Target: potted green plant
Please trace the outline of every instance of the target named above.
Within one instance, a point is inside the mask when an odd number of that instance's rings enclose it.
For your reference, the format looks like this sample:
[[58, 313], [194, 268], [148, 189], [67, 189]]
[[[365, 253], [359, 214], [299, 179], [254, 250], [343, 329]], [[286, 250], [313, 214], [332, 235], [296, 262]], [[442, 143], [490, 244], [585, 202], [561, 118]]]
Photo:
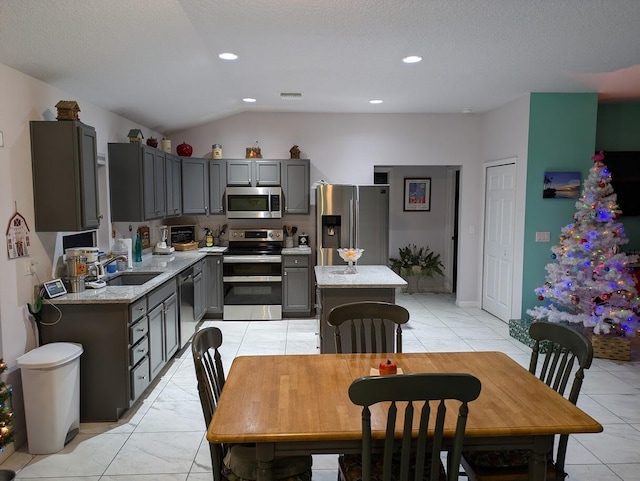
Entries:
[[433, 278], [436, 274], [443, 276], [444, 265], [440, 259], [440, 254], [437, 254], [430, 250], [428, 246], [424, 247], [418, 247], [414, 244], [410, 244], [399, 249], [399, 256], [390, 258], [391, 268], [408, 281], [413, 276]]

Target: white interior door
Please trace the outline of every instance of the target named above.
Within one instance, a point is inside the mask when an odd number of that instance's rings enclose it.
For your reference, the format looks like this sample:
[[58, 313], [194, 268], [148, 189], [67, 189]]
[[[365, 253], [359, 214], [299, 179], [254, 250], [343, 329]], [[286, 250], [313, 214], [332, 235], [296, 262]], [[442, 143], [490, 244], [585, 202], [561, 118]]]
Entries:
[[514, 163], [488, 167], [486, 171], [483, 276], [482, 308], [504, 321], [508, 321], [511, 315], [513, 276], [513, 257], [516, 167]]

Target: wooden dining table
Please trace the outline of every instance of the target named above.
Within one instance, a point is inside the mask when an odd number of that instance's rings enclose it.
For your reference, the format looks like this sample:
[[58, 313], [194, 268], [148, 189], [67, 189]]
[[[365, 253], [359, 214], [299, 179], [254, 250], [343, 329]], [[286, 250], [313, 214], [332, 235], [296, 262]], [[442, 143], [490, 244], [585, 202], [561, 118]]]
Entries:
[[[380, 363], [388, 358], [394, 360], [403, 373], [471, 373], [483, 383], [480, 396], [470, 404], [465, 436], [465, 450], [488, 449], [530, 449], [529, 480], [542, 481], [546, 479], [546, 454], [552, 449], [554, 434], [599, 433], [603, 428], [599, 423], [553, 390], [505, 354], [498, 352], [446, 352], [439, 353], [281, 355], [235, 357], [229, 372], [218, 405], [207, 432], [207, 440], [212, 443], [257, 443], [256, 456], [260, 467], [258, 481], [269, 481], [271, 477], [271, 463], [275, 456], [360, 452], [362, 439], [361, 408], [351, 403], [347, 389], [356, 378], [369, 375]], [[385, 412], [381, 406], [371, 411], [373, 437], [383, 438], [386, 421]], [[445, 425], [445, 439], [450, 441], [454, 438], [455, 414], [448, 414]]]

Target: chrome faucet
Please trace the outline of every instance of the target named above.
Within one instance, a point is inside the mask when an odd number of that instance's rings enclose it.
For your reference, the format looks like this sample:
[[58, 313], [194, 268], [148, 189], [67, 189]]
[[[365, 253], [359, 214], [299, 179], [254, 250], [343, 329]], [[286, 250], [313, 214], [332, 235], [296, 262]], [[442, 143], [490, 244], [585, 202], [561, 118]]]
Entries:
[[115, 256], [110, 258], [105, 261], [102, 261], [101, 264], [105, 267], [114, 262], [118, 260], [122, 260], [123, 261], [128, 262], [128, 257], [125, 255], [117, 255]]

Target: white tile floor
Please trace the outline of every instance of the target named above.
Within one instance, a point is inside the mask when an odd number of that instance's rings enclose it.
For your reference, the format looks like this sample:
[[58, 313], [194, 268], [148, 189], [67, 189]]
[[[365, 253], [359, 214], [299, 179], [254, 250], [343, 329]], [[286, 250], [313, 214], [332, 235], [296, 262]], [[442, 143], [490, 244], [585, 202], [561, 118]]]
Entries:
[[[192, 361], [188, 350], [175, 360], [143, 402], [117, 423], [82, 424], [80, 434], [60, 452], [54, 455], [29, 455], [24, 446], [6, 460], [0, 468], [16, 470], [18, 480], [133, 481], [190, 481], [211, 480], [210, 458], [204, 434], [205, 428], [198, 398]], [[621, 362], [596, 359], [587, 374], [578, 405], [604, 425], [604, 433], [574, 436], [569, 442], [567, 467], [570, 481], [640, 481], [640, 362]], [[509, 336], [506, 324], [481, 310], [456, 308], [452, 296], [433, 294], [398, 294], [397, 301], [411, 311], [411, 320], [404, 331], [404, 352], [491, 350], [503, 351], [527, 368], [530, 349]], [[207, 321], [204, 325], [216, 325], [222, 329], [225, 338], [222, 353], [227, 371], [235, 355], [315, 353], [315, 319], [263, 322], [237, 322]], [[336, 456], [314, 456], [313, 477], [315, 481], [336, 481]]]

